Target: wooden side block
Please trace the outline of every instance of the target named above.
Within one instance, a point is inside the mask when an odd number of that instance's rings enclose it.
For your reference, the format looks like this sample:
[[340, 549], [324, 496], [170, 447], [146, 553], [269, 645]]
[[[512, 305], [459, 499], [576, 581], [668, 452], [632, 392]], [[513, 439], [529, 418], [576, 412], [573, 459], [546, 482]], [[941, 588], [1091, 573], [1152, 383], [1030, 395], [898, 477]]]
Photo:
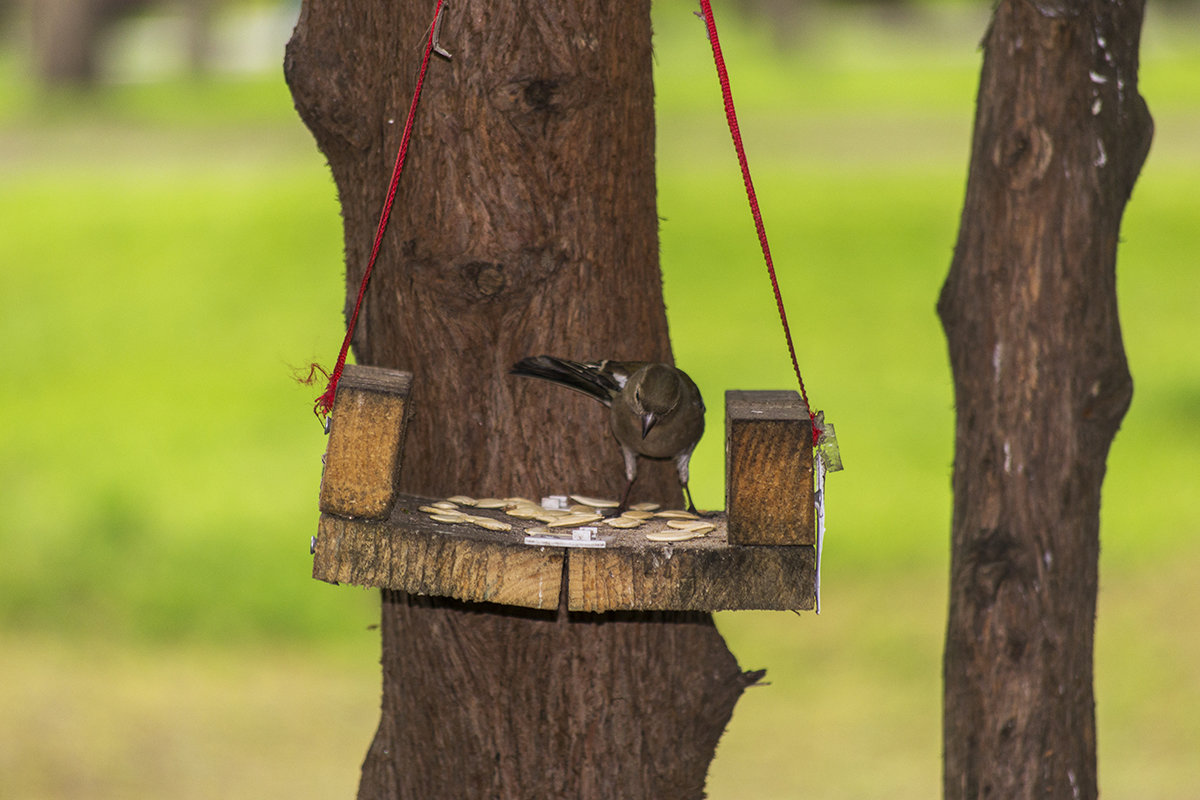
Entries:
[[811, 545], [815, 543], [812, 451], [812, 427], [808, 410], [796, 391], [745, 391], [731, 390], [726, 392], [726, 509], [728, 517], [728, 540], [731, 545]]
[[331, 425], [320, 492], [319, 507], [322, 512], [339, 516], [381, 519], [387, 517], [395, 499], [409, 405], [412, 374], [395, 370], [357, 365], [347, 365], [340, 379], [331, 415]]

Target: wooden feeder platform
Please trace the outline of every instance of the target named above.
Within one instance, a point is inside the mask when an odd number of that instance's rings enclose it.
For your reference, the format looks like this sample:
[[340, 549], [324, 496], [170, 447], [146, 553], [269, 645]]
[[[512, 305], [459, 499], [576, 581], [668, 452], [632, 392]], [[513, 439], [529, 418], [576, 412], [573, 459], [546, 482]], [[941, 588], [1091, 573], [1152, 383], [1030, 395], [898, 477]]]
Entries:
[[603, 547], [548, 546], [525, 544], [526, 531], [544, 523], [507, 516], [503, 510], [463, 509], [510, 524], [511, 530], [493, 531], [470, 524], [438, 522], [419, 509], [441, 499], [401, 494], [397, 488], [411, 381], [409, 373], [372, 367], [348, 366], [343, 374], [333, 408], [321, 492], [321, 516], [313, 547], [313, 577], [328, 582], [402, 590], [410, 593], [551, 610], [558, 609], [562, 595], [571, 611], [664, 610], [813, 609], [815, 601], [815, 552], [811, 432], [809, 414], [796, 392], [728, 392], [726, 398], [727, 512], [703, 515], [716, 529], [701, 537], [677, 543], [647, 540], [646, 531], [664, 529], [662, 519], [628, 531], [596, 524]]

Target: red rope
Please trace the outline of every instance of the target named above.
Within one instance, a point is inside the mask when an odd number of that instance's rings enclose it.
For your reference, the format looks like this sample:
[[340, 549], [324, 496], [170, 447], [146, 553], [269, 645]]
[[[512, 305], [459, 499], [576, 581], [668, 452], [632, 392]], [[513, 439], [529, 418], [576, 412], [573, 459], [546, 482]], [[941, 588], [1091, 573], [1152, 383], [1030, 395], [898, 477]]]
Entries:
[[819, 435], [816, 424], [816, 416], [810, 405], [799, 366], [781, 293], [778, 283], [765, 228], [753, 184], [733, 101], [728, 74], [721, 49], [710, 0], [699, 0], [707, 30], [721, 87], [727, 121], [740, 165], [744, 184], [759, 240], [776, 301], [789, 353], [801, 394], [813, 423], [813, 441], [814, 447]]
[[[372, 249], [334, 370], [328, 374], [328, 381], [325, 391], [315, 400], [314, 412], [319, 419], [327, 417], [332, 408], [338, 383], [344, 369], [353, 334], [361, 308], [367, 286], [380, 250], [383, 237], [387, 227], [407, 153], [418, 103], [432, 52], [435, 46], [438, 19], [441, 12], [444, 0], [437, 0], [434, 15], [434, 22], [430, 27], [422, 61], [399, 147], [387, 195], [380, 217]], [[318, 365], [313, 364], [308, 377], [312, 378], [314, 370], [324, 372]]]

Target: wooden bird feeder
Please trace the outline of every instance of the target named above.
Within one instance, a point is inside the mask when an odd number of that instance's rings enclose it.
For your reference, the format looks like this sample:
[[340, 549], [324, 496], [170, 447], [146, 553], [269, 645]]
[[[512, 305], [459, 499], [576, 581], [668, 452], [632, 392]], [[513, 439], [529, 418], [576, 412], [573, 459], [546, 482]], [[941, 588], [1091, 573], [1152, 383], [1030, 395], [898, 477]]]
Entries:
[[544, 546], [525, 544], [525, 531], [541, 523], [506, 516], [503, 511], [477, 512], [512, 524], [512, 530], [493, 531], [471, 525], [437, 522], [419, 508], [440, 499], [401, 494], [397, 489], [409, 403], [410, 373], [353, 365], [345, 368], [334, 403], [320, 496], [320, 522], [314, 545], [314, 577], [329, 582], [402, 590], [409, 593], [550, 610], [558, 608], [563, 594], [571, 611], [662, 610], [813, 609], [816, 595], [812, 430], [808, 409], [794, 391], [728, 391], [726, 397], [726, 511], [704, 517], [717, 527], [705, 536], [681, 542], [651, 542], [643, 529], [622, 530], [599, 526], [603, 547]]

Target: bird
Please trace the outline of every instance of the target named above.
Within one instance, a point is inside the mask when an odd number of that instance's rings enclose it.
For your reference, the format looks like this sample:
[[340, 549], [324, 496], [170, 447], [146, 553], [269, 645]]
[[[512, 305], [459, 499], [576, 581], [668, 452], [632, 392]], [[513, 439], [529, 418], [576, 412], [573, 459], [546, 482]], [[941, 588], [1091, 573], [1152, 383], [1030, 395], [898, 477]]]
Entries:
[[685, 372], [666, 363], [604, 360], [597, 362], [578, 362], [547, 355], [522, 358], [509, 370], [512, 375], [542, 379], [586, 394], [610, 408], [610, 429], [622, 448], [627, 485], [617, 510], [625, 510], [636, 477], [639, 457], [674, 460], [682, 489], [687, 499], [689, 512], [696, 513], [688, 487], [690, 458], [704, 431], [705, 408], [698, 386]]

